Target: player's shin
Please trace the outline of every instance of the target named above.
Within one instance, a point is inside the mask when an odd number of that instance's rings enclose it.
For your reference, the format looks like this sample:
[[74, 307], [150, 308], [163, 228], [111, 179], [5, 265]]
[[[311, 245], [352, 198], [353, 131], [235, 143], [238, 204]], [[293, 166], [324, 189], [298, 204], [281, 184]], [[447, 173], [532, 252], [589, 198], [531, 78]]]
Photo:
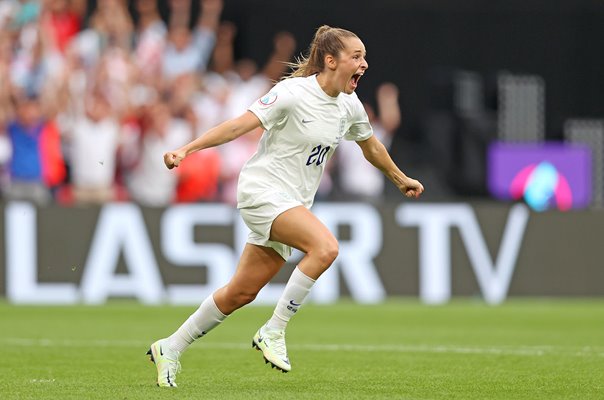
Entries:
[[266, 325], [269, 329], [275, 329], [284, 330], [291, 317], [298, 311], [298, 309], [306, 298], [315, 282], [315, 280], [305, 275], [297, 266], [293, 272], [275, 309], [273, 315]]
[[167, 339], [167, 343], [170, 348], [181, 353], [196, 340], [202, 337], [222, 322], [227, 316], [220, 311], [217, 307], [212, 294], [205, 299], [197, 310]]

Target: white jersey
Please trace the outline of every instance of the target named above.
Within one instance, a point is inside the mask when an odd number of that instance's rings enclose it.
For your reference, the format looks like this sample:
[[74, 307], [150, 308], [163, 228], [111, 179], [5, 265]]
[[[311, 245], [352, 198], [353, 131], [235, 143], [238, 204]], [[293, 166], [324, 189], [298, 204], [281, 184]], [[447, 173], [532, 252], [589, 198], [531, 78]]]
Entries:
[[329, 96], [321, 88], [315, 76], [292, 78], [281, 81], [272, 88], [270, 92], [250, 106], [249, 110], [257, 116], [265, 129], [256, 152], [244, 166], [240, 173], [238, 187], [238, 208], [254, 206], [254, 201], [263, 195], [271, 193], [279, 194], [283, 198], [299, 201], [307, 208], [311, 207], [326, 164], [342, 139], [360, 141], [368, 139], [373, 133], [366, 113], [356, 94], [341, 93], [336, 97]]

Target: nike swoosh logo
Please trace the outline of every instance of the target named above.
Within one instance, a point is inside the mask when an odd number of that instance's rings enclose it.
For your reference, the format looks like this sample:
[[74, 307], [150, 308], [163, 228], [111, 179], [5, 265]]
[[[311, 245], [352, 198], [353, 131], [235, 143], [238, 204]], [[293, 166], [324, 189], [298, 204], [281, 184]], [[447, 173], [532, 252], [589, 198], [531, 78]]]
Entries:
[[307, 123], [314, 122], [314, 120], [310, 120], [302, 119], [302, 120], [301, 122], [305, 124]]
[[290, 300], [290, 305], [295, 306], [297, 307], [301, 305], [301, 303], [297, 304], [299, 303], [296, 303], [292, 300]]

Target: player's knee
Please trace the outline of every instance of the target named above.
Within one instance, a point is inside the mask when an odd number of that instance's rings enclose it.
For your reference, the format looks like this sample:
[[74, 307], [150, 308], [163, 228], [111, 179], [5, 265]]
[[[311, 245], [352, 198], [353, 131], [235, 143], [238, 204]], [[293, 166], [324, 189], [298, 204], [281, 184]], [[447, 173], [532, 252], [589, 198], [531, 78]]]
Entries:
[[224, 295], [225, 300], [228, 302], [229, 308], [235, 310], [246, 305], [253, 301], [256, 297], [258, 292], [251, 291], [231, 285], [227, 285], [224, 289], [225, 290]]
[[256, 298], [258, 292], [254, 292], [240, 291], [235, 294], [234, 299], [238, 306], [240, 307], [250, 303]]
[[319, 259], [320, 263], [326, 267], [330, 266], [334, 262], [337, 257], [339, 253], [339, 246], [337, 240], [333, 238], [325, 242], [319, 247], [315, 253], [316, 257]]

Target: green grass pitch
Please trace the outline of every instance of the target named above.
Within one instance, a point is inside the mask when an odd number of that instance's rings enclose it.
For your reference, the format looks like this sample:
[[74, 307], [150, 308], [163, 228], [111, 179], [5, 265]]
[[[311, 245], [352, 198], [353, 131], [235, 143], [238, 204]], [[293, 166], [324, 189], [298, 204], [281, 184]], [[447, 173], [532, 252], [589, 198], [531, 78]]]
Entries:
[[237, 312], [218, 328], [192, 346], [181, 358], [183, 369], [177, 380], [178, 389], [155, 387], [155, 368], [144, 354], [151, 342], [172, 332], [196, 307], [148, 307], [129, 302], [114, 302], [98, 307], [16, 307], [0, 302], [0, 399], [390, 399], [548, 399], [604, 399], [604, 299], [590, 300], [513, 300], [495, 308], [474, 300], [456, 300], [445, 306], [424, 306], [412, 300], [392, 300], [378, 306], [363, 306], [346, 302], [331, 306], [306, 305], [292, 321], [286, 338], [293, 372], [283, 374], [265, 364], [260, 353], [251, 348], [251, 336], [271, 313], [272, 307], [247, 307]]

